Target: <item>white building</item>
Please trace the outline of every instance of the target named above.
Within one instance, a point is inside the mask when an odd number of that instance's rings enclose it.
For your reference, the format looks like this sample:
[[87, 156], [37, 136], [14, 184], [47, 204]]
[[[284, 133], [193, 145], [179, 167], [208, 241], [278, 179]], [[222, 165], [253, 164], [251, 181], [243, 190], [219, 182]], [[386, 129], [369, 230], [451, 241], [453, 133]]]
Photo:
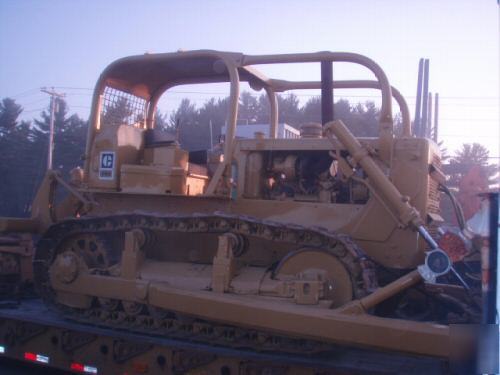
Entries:
[[[254, 138], [256, 132], [262, 132], [266, 138], [269, 138], [269, 124], [250, 124], [246, 125], [236, 125], [236, 138]], [[300, 131], [297, 129], [285, 123], [278, 123], [278, 131], [277, 138], [300, 138]], [[225, 136], [227, 127], [224, 125], [221, 130], [222, 135]]]

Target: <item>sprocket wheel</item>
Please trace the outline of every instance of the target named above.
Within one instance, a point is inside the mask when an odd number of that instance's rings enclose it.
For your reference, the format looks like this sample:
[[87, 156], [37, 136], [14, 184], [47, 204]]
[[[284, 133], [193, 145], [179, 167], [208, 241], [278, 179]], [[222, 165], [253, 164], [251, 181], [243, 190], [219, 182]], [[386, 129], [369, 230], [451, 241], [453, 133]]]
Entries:
[[110, 254], [110, 250], [104, 239], [97, 235], [93, 234], [81, 234], [68, 239], [62, 246], [60, 252], [67, 251], [71, 251], [73, 252], [83, 259], [86, 265], [90, 269], [99, 269], [104, 270], [113, 264]]

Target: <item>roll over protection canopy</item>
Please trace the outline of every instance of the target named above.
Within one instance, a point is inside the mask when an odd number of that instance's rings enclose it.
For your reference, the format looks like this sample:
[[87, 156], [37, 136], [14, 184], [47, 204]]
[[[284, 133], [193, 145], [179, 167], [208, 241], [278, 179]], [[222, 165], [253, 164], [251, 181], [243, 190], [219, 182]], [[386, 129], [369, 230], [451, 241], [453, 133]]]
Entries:
[[233, 61], [238, 68], [240, 81], [246, 81], [252, 85], [262, 88], [267, 85], [267, 78], [251, 68], [238, 65], [243, 59], [243, 54], [237, 53], [202, 50], [203, 51], [194, 51], [170, 53], [137, 55], [120, 59], [109, 65], [101, 75], [101, 83], [148, 100], [159, 90], [169, 84], [177, 84], [217, 82], [226, 82], [230, 81], [224, 58]]

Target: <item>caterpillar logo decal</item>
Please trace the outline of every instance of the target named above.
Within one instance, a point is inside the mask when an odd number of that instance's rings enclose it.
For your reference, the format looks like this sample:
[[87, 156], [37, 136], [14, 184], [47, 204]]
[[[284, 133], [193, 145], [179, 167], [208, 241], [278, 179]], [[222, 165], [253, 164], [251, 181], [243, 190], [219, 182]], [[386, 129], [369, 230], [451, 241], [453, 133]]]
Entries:
[[114, 180], [115, 156], [115, 152], [109, 151], [104, 151], [100, 153], [99, 179], [104, 180]]

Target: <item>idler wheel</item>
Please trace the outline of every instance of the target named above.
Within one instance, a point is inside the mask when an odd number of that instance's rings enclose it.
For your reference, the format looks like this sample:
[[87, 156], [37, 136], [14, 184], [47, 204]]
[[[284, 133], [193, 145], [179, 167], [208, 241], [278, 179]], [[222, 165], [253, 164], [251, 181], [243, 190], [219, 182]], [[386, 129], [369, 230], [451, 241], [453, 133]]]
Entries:
[[56, 277], [59, 281], [63, 283], [68, 284], [74, 281], [78, 275], [79, 271], [78, 257], [71, 251], [65, 251], [57, 256], [56, 260], [53, 266], [53, 271]]
[[297, 275], [309, 272], [324, 272], [326, 279], [324, 294], [325, 298], [332, 301], [334, 307], [340, 307], [353, 299], [353, 284], [349, 272], [339, 259], [328, 251], [310, 248], [305, 248], [287, 254], [280, 262], [277, 266], [274, 272], [274, 278], [279, 279], [290, 277], [296, 277]]

